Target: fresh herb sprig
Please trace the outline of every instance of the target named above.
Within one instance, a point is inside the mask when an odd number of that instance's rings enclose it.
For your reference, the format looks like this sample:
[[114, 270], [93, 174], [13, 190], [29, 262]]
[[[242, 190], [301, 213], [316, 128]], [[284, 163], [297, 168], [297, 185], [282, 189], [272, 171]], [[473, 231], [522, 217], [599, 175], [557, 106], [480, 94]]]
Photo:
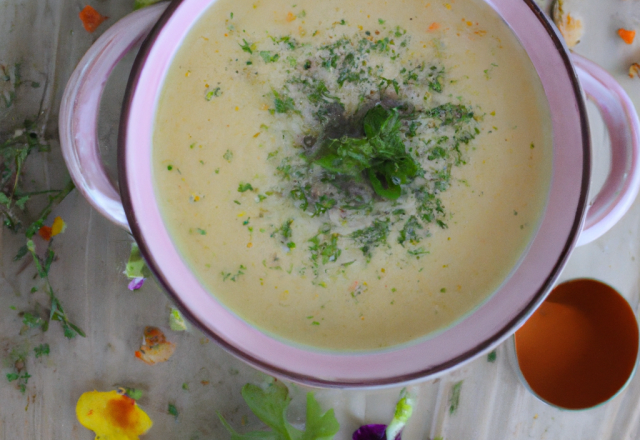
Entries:
[[61, 323], [65, 337], [70, 339], [78, 335], [85, 337], [85, 333], [76, 325], [71, 322], [67, 316], [60, 301], [57, 297], [51, 284], [49, 278], [49, 273], [51, 265], [55, 258], [55, 254], [52, 248], [53, 239], [50, 240], [43, 258], [37, 255], [34, 242], [30, 239], [27, 242], [27, 248], [32, 257], [36, 267], [38, 275], [44, 282], [44, 291], [48, 294], [51, 304], [48, 320], [42, 326], [43, 331], [47, 331], [50, 321], [57, 321]]
[[381, 105], [377, 105], [368, 111], [363, 120], [363, 130], [366, 137], [358, 138], [344, 136], [338, 139], [331, 139], [325, 142], [311, 158], [310, 162], [320, 166], [330, 173], [346, 175], [358, 180], [362, 180], [363, 176], [368, 180], [376, 193], [384, 198], [394, 200], [398, 199], [402, 192], [401, 185], [409, 183], [423, 171], [421, 167], [407, 151], [403, 142], [400, 131], [402, 122], [397, 108], [387, 109]]
[[16, 347], [10, 351], [10, 359], [13, 365], [12, 371], [6, 374], [6, 378], [8, 382], [15, 382], [18, 388], [22, 394], [25, 394], [28, 382], [32, 376], [28, 373], [26, 366], [27, 352]]
[[[22, 172], [28, 158], [32, 153], [49, 151], [49, 147], [43, 140], [36, 130], [36, 122], [27, 120], [20, 129], [16, 130], [14, 135], [0, 143], [0, 216], [4, 225], [13, 232], [24, 232], [27, 243], [19, 249], [14, 261], [22, 258], [28, 253], [32, 256], [38, 275], [45, 283], [44, 289], [51, 301], [48, 320], [41, 324], [41, 328], [46, 331], [51, 320], [59, 321], [62, 325], [65, 336], [70, 339], [76, 335], [85, 336], [84, 332], [69, 320], [49, 281], [49, 269], [56, 255], [51, 247], [53, 240], [50, 240], [46, 251], [43, 257], [37, 255], [32, 238], [44, 224], [51, 212], [75, 187], [71, 181], [60, 190], [24, 191], [21, 184]], [[46, 204], [33, 220], [28, 217], [25, 205], [33, 197], [46, 195], [48, 200]]]
[[242, 434], [238, 433], [219, 412], [218, 415], [223, 425], [231, 435], [232, 440], [270, 439], [275, 440], [332, 440], [339, 430], [340, 426], [335, 416], [333, 409], [324, 412], [312, 393], [307, 393], [306, 421], [304, 430], [300, 430], [287, 421], [287, 410], [291, 400], [286, 386], [275, 380], [263, 387], [252, 384], [246, 384], [242, 390], [242, 396], [253, 413], [271, 429], [267, 431], [261, 430]]

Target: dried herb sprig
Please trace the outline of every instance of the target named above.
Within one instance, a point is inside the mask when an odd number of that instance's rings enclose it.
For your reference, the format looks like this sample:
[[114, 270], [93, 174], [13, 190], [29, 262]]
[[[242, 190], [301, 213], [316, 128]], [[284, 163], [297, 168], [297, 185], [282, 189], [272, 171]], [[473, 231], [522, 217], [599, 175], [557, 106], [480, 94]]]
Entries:
[[[55, 258], [55, 254], [52, 248], [53, 239], [49, 241], [47, 249], [43, 257], [38, 256], [32, 238], [44, 224], [51, 212], [75, 187], [72, 181], [59, 190], [24, 191], [21, 185], [21, 180], [25, 164], [31, 153], [49, 151], [48, 145], [43, 141], [42, 137], [36, 130], [36, 122], [27, 120], [20, 129], [16, 130], [12, 136], [0, 143], [0, 217], [4, 225], [13, 232], [23, 232], [28, 243], [20, 248], [14, 260], [20, 260], [29, 252], [32, 256], [38, 275], [45, 283], [44, 289], [51, 300], [49, 318], [42, 326], [43, 331], [47, 330], [50, 321], [59, 321], [62, 325], [65, 337], [71, 338], [76, 335], [85, 336], [84, 332], [69, 320], [49, 280], [49, 273], [50, 267]], [[49, 199], [43, 209], [33, 218], [29, 219], [25, 210], [25, 204], [35, 196], [45, 196]]]
[[57, 321], [61, 323], [65, 337], [70, 339], [78, 335], [85, 337], [85, 333], [77, 326], [69, 320], [64, 310], [60, 301], [57, 297], [49, 280], [49, 272], [51, 265], [55, 258], [55, 254], [52, 248], [53, 239], [50, 240], [43, 258], [37, 255], [34, 242], [29, 238], [27, 241], [27, 248], [32, 257], [36, 267], [38, 275], [45, 282], [44, 290], [49, 296], [51, 302], [51, 306], [48, 321], [43, 324], [43, 331], [47, 331], [50, 321]]

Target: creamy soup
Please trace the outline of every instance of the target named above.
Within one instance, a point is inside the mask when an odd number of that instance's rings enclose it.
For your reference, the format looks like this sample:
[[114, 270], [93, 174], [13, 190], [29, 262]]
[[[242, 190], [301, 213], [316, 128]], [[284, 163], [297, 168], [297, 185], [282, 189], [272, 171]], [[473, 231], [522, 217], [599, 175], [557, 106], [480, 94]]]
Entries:
[[156, 197], [177, 247], [203, 285], [230, 310], [267, 333], [290, 342], [329, 350], [371, 350], [401, 344], [432, 335], [462, 319], [495, 292], [517, 265], [537, 229], [545, 205], [551, 173], [551, 125], [542, 89], [533, 67], [506, 25], [481, 1], [432, 2], [415, 0], [374, 1], [312, 0], [218, 0], [207, 10], [187, 36], [167, 75], [157, 110], [153, 156]]

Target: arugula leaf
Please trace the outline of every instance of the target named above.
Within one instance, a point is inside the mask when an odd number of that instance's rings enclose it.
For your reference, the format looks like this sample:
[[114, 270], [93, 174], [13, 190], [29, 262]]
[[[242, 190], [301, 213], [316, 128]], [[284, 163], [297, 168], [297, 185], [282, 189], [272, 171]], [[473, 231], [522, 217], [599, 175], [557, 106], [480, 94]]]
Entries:
[[315, 399], [312, 392], [307, 394], [307, 419], [304, 431], [297, 429], [286, 420], [286, 412], [291, 401], [286, 386], [280, 382], [273, 381], [265, 388], [251, 384], [246, 384], [242, 390], [242, 395], [252, 412], [272, 430], [270, 431], [255, 431], [244, 434], [237, 433], [219, 412], [218, 415], [223, 425], [229, 432], [232, 440], [251, 440], [255, 439], [274, 440], [331, 440], [339, 430], [339, 426], [332, 409], [323, 414], [320, 405]]

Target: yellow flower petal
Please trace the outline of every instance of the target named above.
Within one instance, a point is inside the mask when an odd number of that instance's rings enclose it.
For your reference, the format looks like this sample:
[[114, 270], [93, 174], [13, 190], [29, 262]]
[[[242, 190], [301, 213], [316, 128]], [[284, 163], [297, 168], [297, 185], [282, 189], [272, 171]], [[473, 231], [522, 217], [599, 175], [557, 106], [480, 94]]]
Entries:
[[51, 235], [54, 236], [64, 232], [66, 228], [66, 224], [61, 217], [57, 216], [54, 220], [53, 224], [51, 228]]
[[120, 394], [116, 391], [104, 392], [92, 391], [83, 393], [77, 402], [76, 413], [78, 420], [83, 426], [95, 432], [97, 440], [139, 440], [139, 436], [147, 432], [152, 427], [152, 421], [144, 411], [138, 407], [135, 401], [128, 396]]

